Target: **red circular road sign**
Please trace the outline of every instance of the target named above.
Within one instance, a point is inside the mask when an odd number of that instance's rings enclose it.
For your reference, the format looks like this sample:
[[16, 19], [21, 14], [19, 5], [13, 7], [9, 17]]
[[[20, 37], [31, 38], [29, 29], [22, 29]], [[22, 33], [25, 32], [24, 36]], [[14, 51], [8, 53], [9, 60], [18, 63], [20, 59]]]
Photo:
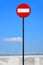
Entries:
[[16, 9], [16, 11], [17, 15], [23, 18], [29, 16], [31, 11], [31, 9], [29, 5], [25, 4], [20, 4]]

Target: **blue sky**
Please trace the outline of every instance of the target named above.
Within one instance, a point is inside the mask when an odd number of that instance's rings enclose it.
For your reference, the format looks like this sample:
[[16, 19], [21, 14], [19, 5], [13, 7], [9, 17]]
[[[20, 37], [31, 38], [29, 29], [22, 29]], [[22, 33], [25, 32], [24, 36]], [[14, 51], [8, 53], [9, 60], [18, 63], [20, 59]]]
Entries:
[[[29, 17], [25, 18], [25, 34], [24, 32], [25, 36], [25, 53], [29, 54], [27, 53], [38, 52], [43, 52], [43, 0], [32, 0], [34, 1], [30, 0], [23, 0], [25, 1], [21, 0], [15, 0], [17, 1], [13, 0], [0, 0], [0, 54], [2, 53], [6, 53], [10, 54], [8, 53], [17, 54], [21, 54], [22, 52], [22, 42], [18, 42], [17, 40], [18, 36], [20, 38], [22, 38], [22, 18], [18, 17], [16, 13], [16, 7], [20, 4], [25, 3], [29, 5], [30, 5], [31, 9], [31, 13]], [[15, 42], [12, 41], [8, 42], [10, 41], [6, 42], [8, 41], [3, 41], [3, 39], [6, 39], [7, 37], [8, 39], [11, 38], [16, 38], [16, 42], [14, 41]]]

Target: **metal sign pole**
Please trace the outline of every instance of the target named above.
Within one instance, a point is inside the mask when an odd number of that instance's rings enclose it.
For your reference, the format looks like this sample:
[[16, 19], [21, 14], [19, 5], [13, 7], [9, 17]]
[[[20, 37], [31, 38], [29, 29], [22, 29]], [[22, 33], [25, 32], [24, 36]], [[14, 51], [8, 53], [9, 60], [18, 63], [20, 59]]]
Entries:
[[23, 55], [23, 65], [24, 65], [24, 18], [21, 19], [23, 19], [22, 23], [23, 33], [22, 31], [23, 35], [23, 45], [22, 43], [23, 47], [22, 45], [23, 48], [22, 49], [23, 53], [22, 51]]
[[23, 28], [22, 33], [23, 34], [22, 37], [23, 40], [22, 45], [23, 45], [22, 48], [23, 46], [22, 51], [22, 56], [23, 60], [22, 58], [23, 62], [23, 65], [24, 65], [24, 18], [30, 15], [31, 11], [31, 9], [29, 5], [24, 3], [17, 6], [19, 7], [16, 8], [16, 12], [18, 16], [22, 18], [22, 30]]

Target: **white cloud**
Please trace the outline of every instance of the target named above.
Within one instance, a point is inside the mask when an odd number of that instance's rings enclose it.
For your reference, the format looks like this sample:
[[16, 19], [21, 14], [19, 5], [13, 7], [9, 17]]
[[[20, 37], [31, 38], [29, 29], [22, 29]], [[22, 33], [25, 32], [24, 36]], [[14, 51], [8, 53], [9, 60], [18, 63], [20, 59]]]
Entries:
[[3, 41], [6, 42], [22, 42], [22, 38], [20, 37], [13, 37], [11, 38], [4, 38]]

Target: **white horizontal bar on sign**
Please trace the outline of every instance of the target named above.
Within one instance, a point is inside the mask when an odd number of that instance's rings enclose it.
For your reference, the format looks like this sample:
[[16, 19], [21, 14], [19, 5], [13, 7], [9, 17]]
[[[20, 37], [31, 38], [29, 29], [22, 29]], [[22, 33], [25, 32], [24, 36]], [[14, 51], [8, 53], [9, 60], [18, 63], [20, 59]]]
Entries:
[[30, 12], [29, 8], [18, 8], [18, 12], [21, 13], [29, 13]]

